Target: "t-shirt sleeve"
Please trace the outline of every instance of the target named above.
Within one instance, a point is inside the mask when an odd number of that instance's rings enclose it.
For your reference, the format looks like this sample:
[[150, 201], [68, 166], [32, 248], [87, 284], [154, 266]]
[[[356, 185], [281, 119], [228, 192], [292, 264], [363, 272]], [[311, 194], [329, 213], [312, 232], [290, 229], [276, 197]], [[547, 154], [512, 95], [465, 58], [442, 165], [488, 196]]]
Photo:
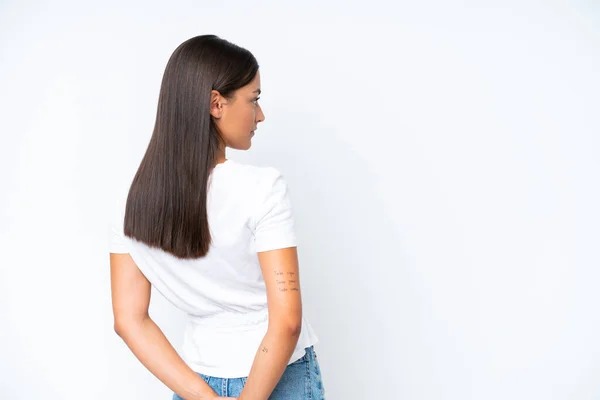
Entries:
[[124, 202], [118, 201], [113, 205], [108, 235], [109, 253], [129, 253], [126, 239], [124, 233]]
[[283, 175], [278, 171], [274, 169], [275, 173], [270, 178], [267, 187], [266, 194], [263, 199], [259, 204], [258, 211], [254, 217], [255, 225], [254, 233], [255, 247], [256, 252], [260, 252], [279, 249], [296, 246], [295, 224], [292, 207], [291, 195], [286, 181]]

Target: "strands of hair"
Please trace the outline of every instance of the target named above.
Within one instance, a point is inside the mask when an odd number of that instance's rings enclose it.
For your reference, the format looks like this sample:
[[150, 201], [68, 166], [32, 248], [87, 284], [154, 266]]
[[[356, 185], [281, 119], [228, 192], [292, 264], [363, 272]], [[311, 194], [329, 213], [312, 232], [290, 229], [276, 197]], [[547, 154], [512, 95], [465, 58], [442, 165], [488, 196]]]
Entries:
[[177, 47], [169, 59], [162, 80], [154, 129], [148, 146], [130, 187], [125, 208], [124, 235], [153, 247], [159, 248], [181, 259], [192, 259], [207, 255], [212, 239], [209, 230], [207, 214], [207, 193], [210, 173], [215, 164], [219, 149], [223, 142], [210, 113], [211, 90], [216, 90], [226, 97], [252, 81], [257, 73], [259, 66], [254, 56], [247, 50], [214, 35], [200, 35], [187, 40]]

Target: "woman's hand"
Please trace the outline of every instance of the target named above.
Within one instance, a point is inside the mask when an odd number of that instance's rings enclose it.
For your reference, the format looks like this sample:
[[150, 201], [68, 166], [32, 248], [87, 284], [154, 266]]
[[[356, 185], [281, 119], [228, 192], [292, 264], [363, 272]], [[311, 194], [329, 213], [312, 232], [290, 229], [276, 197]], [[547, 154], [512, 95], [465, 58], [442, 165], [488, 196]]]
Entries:
[[229, 397], [223, 397], [219, 396], [212, 399], [213, 400], [237, 400], [237, 398]]

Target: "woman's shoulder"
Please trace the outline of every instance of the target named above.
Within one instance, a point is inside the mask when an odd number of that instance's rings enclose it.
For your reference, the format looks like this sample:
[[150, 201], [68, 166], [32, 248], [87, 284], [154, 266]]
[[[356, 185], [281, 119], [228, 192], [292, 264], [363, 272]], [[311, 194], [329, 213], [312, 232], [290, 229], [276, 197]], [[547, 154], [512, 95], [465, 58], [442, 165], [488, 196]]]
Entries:
[[288, 189], [287, 182], [282, 172], [279, 168], [268, 165], [260, 165], [231, 161], [228, 167], [233, 171], [232, 175], [236, 177], [236, 185], [230, 185], [230, 187], [235, 186], [243, 195], [248, 196], [248, 200], [263, 203], [271, 198], [276, 199], [282, 195], [287, 195]]
[[248, 182], [269, 186], [273, 184], [277, 180], [283, 178], [282, 172], [276, 167], [268, 165], [260, 165], [241, 162], [228, 159], [225, 164], [244, 178]]

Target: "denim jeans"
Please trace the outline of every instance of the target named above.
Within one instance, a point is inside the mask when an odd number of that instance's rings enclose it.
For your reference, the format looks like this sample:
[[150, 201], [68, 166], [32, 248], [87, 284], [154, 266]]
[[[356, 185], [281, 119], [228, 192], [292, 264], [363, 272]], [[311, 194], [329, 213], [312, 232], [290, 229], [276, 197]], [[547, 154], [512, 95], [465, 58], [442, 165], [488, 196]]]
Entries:
[[[269, 398], [269, 400], [303, 400], [307, 399], [316, 400], [325, 400], [324, 386], [322, 380], [321, 373], [314, 346], [306, 347], [305, 355], [287, 366], [282, 376]], [[198, 373], [211, 387], [219, 396], [232, 397], [238, 397], [246, 382], [247, 377], [235, 378], [222, 378], [209, 376]], [[183, 400], [179, 395], [173, 394], [172, 400]]]

